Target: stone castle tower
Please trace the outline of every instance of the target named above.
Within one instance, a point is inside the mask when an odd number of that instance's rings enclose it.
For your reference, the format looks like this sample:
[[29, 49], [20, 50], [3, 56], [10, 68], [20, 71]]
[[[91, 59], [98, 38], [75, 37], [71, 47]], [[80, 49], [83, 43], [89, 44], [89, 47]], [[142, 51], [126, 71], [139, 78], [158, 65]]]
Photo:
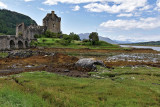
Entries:
[[46, 15], [46, 16], [43, 20], [43, 26], [47, 28], [47, 30], [51, 31], [52, 32], [58, 33], [61, 32], [61, 18], [56, 15], [54, 11], [52, 11], [50, 15], [50, 13]]

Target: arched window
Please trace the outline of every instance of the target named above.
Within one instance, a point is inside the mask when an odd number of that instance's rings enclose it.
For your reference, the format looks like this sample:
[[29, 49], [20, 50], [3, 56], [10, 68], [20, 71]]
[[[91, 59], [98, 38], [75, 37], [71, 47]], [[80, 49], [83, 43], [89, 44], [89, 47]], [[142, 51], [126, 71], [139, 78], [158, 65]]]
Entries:
[[15, 49], [15, 43], [12, 39], [10, 42], [10, 49]]
[[18, 48], [20, 49], [24, 48], [23, 43], [22, 41], [18, 41]]

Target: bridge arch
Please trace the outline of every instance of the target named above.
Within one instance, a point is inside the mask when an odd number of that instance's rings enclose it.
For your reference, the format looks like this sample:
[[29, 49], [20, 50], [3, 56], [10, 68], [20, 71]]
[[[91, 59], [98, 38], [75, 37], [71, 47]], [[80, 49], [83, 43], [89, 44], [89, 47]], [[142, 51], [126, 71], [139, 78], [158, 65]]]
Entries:
[[18, 48], [20, 49], [24, 48], [24, 45], [22, 41], [18, 41]]
[[10, 44], [8, 45], [10, 45], [10, 49], [15, 49], [16, 47], [15, 42], [12, 40], [10, 40]]

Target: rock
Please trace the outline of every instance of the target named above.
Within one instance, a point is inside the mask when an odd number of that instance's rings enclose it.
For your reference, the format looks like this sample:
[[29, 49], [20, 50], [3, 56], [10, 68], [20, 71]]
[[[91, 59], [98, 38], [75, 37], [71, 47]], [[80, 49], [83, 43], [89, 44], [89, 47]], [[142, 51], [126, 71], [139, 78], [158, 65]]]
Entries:
[[17, 57], [24, 58], [33, 56], [33, 52], [31, 51], [12, 51], [14, 52], [10, 52], [8, 56], [8, 58], [16, 58]]
[[86, 72], [95, 71], [97, 70], [95, 69], [97, 69], [95, 65], [99, 65], [104, 66], [106, 65], [102, 62], [104, 61], [95, 60], [94, 58], [86, 58], [78, 60], [75, 64], [75, 66], [77, 69], [77, 70]]
[[67, 69], [65, 70], [63, 71], [65, 72], [69, 72], [71, 71]]

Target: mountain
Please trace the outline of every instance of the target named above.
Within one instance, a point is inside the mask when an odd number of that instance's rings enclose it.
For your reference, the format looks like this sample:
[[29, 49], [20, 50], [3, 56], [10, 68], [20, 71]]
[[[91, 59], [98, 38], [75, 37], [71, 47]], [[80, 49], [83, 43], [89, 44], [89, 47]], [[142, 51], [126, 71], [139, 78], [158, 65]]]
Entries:
[[151, 41], [149, 42], [142, 42], [136, 43], [132, 43], [130, 44], [136, 45], [140, 45], [149, 46], [156, 45], [160, 45], [160, 41]]
[[116, 40], [112, 40], [119, 44], [127, 44], [136, 43], [129, 40], [123, 41]]
[[32, 24], [36, 24], [37, 26], [37, 23], [29, 17], [25, 15], [15, 12], [9, 10], [1, 9], [0, 10], [0, 34], [15, 35], [16, 25], [17, 24], [19, 24], [23, 22], [28, 26]]
[[[99, 40], [105, 41], [112, 44], [118, 44], [109, 38], [100, 36], [99, 36]], [[82, 34], [78, 34], [81, 40], [85, 39], [89, 39], [89, 37], [90, 33], [80, 33]]]

